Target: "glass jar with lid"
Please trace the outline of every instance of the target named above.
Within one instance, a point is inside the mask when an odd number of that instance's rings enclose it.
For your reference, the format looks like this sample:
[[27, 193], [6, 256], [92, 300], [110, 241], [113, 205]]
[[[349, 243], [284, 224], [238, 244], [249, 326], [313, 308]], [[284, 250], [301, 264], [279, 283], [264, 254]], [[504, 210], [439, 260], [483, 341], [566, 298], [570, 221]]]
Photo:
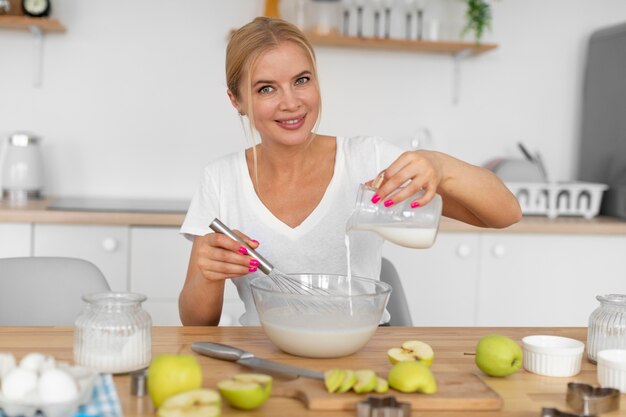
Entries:
[[107, 373], [126, 373], [147, 367], [151, 359], [151, 331], [152, 321], [150, 316], [140, 305], [148, 298], [142, 294], [123, 292], [105, 292], [84, 295], [83, 299], [87, 304], [75, 322], [74, 349], [74, 361], [78, 365]]
[[610, 294], [606, 295], [600, 295], [595, 298], [601, 303], [599, 307], [593, 311], [589, 319], [589, 323], [587, 341], [587, 352], [588, 358], [592, 363], [596, 363], [597, 359], [597, 353], [602, 350], [609, 349], [626, 349], [626, 295], [622, 294]]

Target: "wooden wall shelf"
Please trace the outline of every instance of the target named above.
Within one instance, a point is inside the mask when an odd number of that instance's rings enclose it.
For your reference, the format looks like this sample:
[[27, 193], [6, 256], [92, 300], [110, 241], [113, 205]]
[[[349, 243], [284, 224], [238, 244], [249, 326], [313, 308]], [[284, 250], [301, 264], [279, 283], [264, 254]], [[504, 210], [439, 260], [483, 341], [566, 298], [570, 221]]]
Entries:
[[307, 33], [307, 37], [313, 45], [336, 47], [389, 50], [430, 53], [450, 54], [454, 55], [462, 53], [464, 54], [477, 55], [497, 48], [497, 44], [480, 44], [456, 41], [426, 41], [395, 39], [371, 38], [364, 38], [336, 35], [322, 35], [311, 33]]
[[0, 28], [31, 31], [35, 28], [37, 28], [43, 32], [52, 33], [62, 33], [66, 31], [66, 28], [57, 19], [45, 18], [36, 18], [25, 16], [14, 16], [7, 15], [3, 16], [0, 16]]

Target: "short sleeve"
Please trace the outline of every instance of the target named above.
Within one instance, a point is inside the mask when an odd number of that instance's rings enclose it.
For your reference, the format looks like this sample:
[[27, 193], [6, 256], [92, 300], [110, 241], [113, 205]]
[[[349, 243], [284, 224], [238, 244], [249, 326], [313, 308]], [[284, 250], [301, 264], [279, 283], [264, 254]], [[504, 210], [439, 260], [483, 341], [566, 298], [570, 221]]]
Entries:
[[219, 193], [216, 184], [215, 172], [207, 167], [204, 172], [201, 182], [192, 199], [185, 218], [180, 230], [180, 233], [185, 235], [186, 239], [193, 240], [194, 236], [203, 236], [211, 232], [209, 225], [214, 218], [219, 217]]

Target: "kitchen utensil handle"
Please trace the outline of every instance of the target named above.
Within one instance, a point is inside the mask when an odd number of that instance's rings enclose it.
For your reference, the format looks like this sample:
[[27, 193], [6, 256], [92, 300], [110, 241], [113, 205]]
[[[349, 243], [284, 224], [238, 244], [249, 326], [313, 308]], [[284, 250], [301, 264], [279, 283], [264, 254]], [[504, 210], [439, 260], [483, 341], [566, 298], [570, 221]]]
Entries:
[[263, 257], [254, 250], [248, 246], [246, 242], [238, 236], [230, 229], [217, 218], [215, 218], [209, 226], [212, 230], [218, 233], [221, 233], [227, 236], [236, 241], [246, 248], [248, 252], [248, 254], [259, 262], [259, 268], [263, 273], [268, 274], [274, 269], [274, 266], [270, 263]]
[[243, 358], [250, 358], [255, 356], [252, 353], [244, 351], [235, 347], [218, 343], [206, 342], [194, 342], [192, 345], [192, 350], [197, 353], [217, 359], [235, 362]]
[[536, 163], [535, 159], [521, 142], [518, 142], [518, 146], [523, 155], [527, 158], [526, 159], [533, 163]]

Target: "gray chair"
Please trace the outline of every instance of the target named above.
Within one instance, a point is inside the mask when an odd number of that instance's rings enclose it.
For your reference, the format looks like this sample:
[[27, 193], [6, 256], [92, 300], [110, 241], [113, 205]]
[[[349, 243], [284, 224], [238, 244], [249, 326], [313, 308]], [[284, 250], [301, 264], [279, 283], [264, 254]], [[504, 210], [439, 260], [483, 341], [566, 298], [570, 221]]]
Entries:
[[389, 324], [391, 326], [412, 326], [412, 321], [408, 304], [399, 275], [393, 264], [387, 258], [382, 258], [380, 280], [389, 284], [392, 286], [392, 292], [389, 301], [387, 305], [387, 309], [391, 317]]
[[101, 271], [93, 264], [82, 259], [58, 257], [23, 257], [21, 258], [0, 258], [0, 326], [9, 326], [73, 325], [75, 320], [85, 305], [81, 298], [83, 294], [110, 291], [110, 287]]

